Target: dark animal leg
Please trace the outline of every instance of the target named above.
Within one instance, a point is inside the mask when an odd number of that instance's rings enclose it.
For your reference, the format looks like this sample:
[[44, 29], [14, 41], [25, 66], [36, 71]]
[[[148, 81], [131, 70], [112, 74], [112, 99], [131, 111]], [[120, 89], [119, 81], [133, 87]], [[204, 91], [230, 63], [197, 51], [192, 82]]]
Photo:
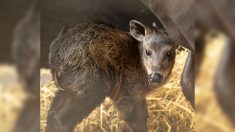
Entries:
[[62, 90], [59, 91], [54, 99], [48, 114], [46, 132], [72, 132], [77, 123], [81, 122], [84, 118], [88, 116], [91, 111], [97, 106], [100, 105], [110, 91], [109, 85], [106, 83], [105, 74], [98, 69], [93, 68], [95, 67], [90, 66], [90, 70], [86, 71], [85, 74], [82, 74], [84, 71], [76, 69], [77, 70], [68, 70], [64, 73], [58, 78], [56, 79], [58, 84]]
[[181, 84], [183, 92], [186, 98], [191, 104], [193, 107], [194, 109], [195, 107], [195, 97], [194, 93], [195, 87], [195, 80], [194, 80], [198, 73], [203, 59], [206, 42], [205, 44], [205, 35], [209, 32], [200, 25], [197, 25], [200, 31], [200, 34], [197, 35], [195, 39], [195, 52], [194, 54], [191, 50], [189, 53], [181, 78]]
[[235, 62], [234, 64], [235, 49], [234, 40], [233, 43], [227, 43], [223, 52], [222, 57], [220, 61], [218, 69], [216, 73], [214, 84], [215, 91], [217, 96], [217, 99], [224, 112], [228, 115], [229, 118], [233, 123], [235, 126], [235, 102], [234, 104], [235, 98], [235, 88], [234, 84], [235, 72]]
[[148, 131], [147, 126], [147, 117], [148, 113], [147, 109], [146, 100], [138, 97], [122, 96], [115, 102], [115, 104], [119, 111], [120, 117], [122, 119], [127, 122], [128, 128], [128, 132], [146, 132]]
[[23, 107], [14, 127], [13, 132], [40, 132], [40, 66], [39, 68], [40, 62], [40, 7], [39, 1], [34, 1], [27, 13], [19, 23], [16, 28], [15, 33], [13, 44], [13, 51], [14, 63], [15, 63], [19, 80], [22, 86], [29, 95], [29, 96], [24, 103]]
[[204, 52], [206, 43], [205, 41], [205, 37], [207, 33], [207, 32], [204, 31], [204, 32], [195, 39], [195, 53], [196, 51], [195, 56], [196, 54], [195, 59], [195, 77], [197, 77], [198, 73], [202, 63], [204, 56]]
[[98, 105], [102, 102], [105, 97], [104, 95], [103, 97], [93, 94], [88, 94], [80, 96], [79, 95], [75, 95], [61, 91], [59, 91], [56, 96], [54, 100], [48, 115], [47, 125], [46, 132], [72, 132], [77, 123], [81, 122], [85, 117], [87, 117], [90, 112]]
[[190, 51], [187, 58], [186, 63], [183, 70], [180, 83], [181, 83], [182, 90], [184, 95], [186, 98], [191, 104], [194, 109], [195, 107], [195, 101], [194, 103], [195, 97], [194, 93], [195, 85], [194, 87], [195, 79], [195, 67], [194, 63], [195, 65], [194, 59], [195, 61], [194, 55], [195, 54], [191, 52], [193, 51]]
[[16, 126], [14, 128], [13, 132], [39, 132], [40, 130], [39, 125], [40, 127], [40, 102], [39, 97], [37, 98], [34, 97], [32, 98], [27, 99], [21, 112], [20, 115], [17, 120]]
[[40, 83], [39, 70], [39, 66], [40, 65], [36, 66], [34, 71], [30, 77], [21, 76], [25, 82], [23, 86], [28, 94], [29, 96], [24, 103], [23, 108], [18, 118], [15, 126], [14, 127], [13, 132], [39, 132], [40, 130], [40, 91]]

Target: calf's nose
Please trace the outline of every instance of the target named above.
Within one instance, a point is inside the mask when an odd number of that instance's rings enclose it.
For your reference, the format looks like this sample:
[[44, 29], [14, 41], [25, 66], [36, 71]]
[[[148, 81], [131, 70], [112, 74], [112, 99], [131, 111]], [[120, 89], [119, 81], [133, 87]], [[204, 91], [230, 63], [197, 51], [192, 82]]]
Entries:
[[149, 79], [151, 83], [161, 83], [163, 80], [163, 76], [161, 74], [157, 73], [153, 73], [149, 75]]

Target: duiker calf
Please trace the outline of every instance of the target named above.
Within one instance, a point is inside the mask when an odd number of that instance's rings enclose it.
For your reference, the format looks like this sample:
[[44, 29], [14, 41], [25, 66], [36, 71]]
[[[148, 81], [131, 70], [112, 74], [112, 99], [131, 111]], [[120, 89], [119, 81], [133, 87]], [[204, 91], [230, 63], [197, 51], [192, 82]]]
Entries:
[[60, 89], [56, 95], [49, 111], [46, 132], [66, 132], [73, 131], [75, 125], [87, 117], [92, 110], [99, 105], [107, 96], [112, 98], [119, 111], [120, 118], [127, 122], [129, 131], [147, 132], [147, 107], [145, 97], [147, 93], [164, 84], [168, 79], [175, 61], [175, 44], [171, 40], [165, 31], [161, 30], [151, 29], [137, 21], [133, 20], [130, 23], [130, 33], [121, 31], [107, 25], [98, 23], [80, 24], [70, 28], [64, 28], [59, 34], [51, 45], [50, 50], [49, 61], [52, 74], [56, 84]]

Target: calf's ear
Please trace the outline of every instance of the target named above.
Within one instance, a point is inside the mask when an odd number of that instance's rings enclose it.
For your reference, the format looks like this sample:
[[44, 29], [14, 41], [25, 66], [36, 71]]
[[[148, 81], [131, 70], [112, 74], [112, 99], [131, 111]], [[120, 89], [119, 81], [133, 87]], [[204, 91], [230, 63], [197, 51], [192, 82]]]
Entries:
[[131, 20], [129, 24], [130, 28], [130, 32], [133, 37], [139, 41], [143, 41], [145, 34], [146, 36], [149, 32], [150, 34], [150, 29], [146, 26], [139, 22], [135, 20]]

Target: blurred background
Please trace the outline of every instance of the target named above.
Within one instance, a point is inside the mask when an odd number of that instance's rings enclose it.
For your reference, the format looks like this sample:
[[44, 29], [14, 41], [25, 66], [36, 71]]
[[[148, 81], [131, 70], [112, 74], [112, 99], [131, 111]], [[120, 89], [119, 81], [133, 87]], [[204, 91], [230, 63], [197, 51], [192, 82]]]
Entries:
[[[30, 87], [25, 83], [29, 83], [26, 78], [27, 70], [22, 70], [22, 64], [27, 65], [24, 68], [30, 69], [29, 60], [27, 56], [34, 56], [34, 54], [27, 44], [30, 37], [26, 35], [28, 31], [26, 28], [20, 29], [22, 21], [26, 17], [28, 13], [30, 8], [34, 2], [33, 0], [19, 0], [21, 1], [13, 0], [1, 0], [0, 3], [0, 54], [0, 96], [0, 131], [8, 132], [11, 131], [25, 131], [29, 130], [24, 128], [28, 127], [22, 124], [25, 123], [30, 126], [31, 124], [27, 121], [30, 117], [30, 113], [32, 107], [26, 108], [30, 96], [27, 92], [27, 87]], [[34, 110], [34, 118], [38, 120], [39, 115]], [[17, 51], [22, 51], [26, 49], [29, 54], [23, 54]], [[28, 28], [32, 28], [31, 24], [26, 24]], [[24, 120], [19, 121], [19, 118], [22, 118], [23, 116]], [[30, 70], [34, 75], [32, 76], [38, 76]], [[23, 111], [29, 115], [23, 114], [22, 110]], [[39, 104], [38, 107], [33, 106], [37, 109], [39, 109]], [[22, 39], [18, 39], [20, 35]], [[39, 51], [39, 43], [37, 48]], [[25, 44], [19, 44], [23, 42]], [[27, 109], [27, 113], [25, 110], [23, 109]], [[16, 127], [18, 129], [12, 129]], [[39, 81], [39, 77], [37, 80]], [[39, 120], [38, 125], [39, 127]]]
[[[166, 111], [165, 116], [165, 120], [161, 120], [162, 116], [153, 111], [150, 113], [153, 118], [149, 118], [149, 122], [153, 122], [157, 124], [165, 126], [163, 131], [180, 131], [176, 129], [176, 125], [182, 125], [181, 128], [187, 128], [186, 131], [211, 132], [231, 132], [235, 131], [234, 125], [235, 109], [235, 82], [233, 82], [235, 64], [234, 55], [234, 31], [234, 23], [235, 8], [233, 0], [199, 0], [195, 0], [197, 6], [196, 11], [198, 20], [210, 31], [203, 35], [204, 42], [203, 59], [196, 78], [195, 91], [196, 101], [195, 99], [196, 113], [194, 117], [194, 111], [189, 105], [183, 96], [179, 84], [180, 76], [180, 72], [187, 56], [188, 50], [178, 51], [177, 64], [174, 69], [174, 76], [171, 82], [160, 92], [156, 93], [149, 97], [149, 106], [155, 108], [159, 111]], [[30, 0], [1, 0], [0, 3], [0, 85], [0, 131], [6, 132], [15, 131], [25, 131], [26, 129], [16, 128], [16, 124], [21, 116], [21, 111], [25, 108], [29, 110], [33, 107], [39, 110], [38, 99], [35, 106], [24, 107], [28, 98], [34, 98], [35, 96], [27, 93], [27, 81], [22, 81], [22, 76], [18, 76], [19, 70], [16, 66], [16, 61], [13, 56], [14, 46], [14, 34], [20, 21], [25, 18], [33, 5], [34, 1]], [[50, 74], [48, 70], [41, 70], [41, 99], [41, 106], [46, 108], [41, 110], [41, 126], [39, 130], [39, 116], [36, 112], [34, 117], [27, 115], [23, 115], [25, 120], [30, 117], [34, 118], [20, 126], [26, 127], [31, 126], [29, 122], [33, 120], [37, 120], [34, 128], [27, 130], [30, 131], [43, 131], [46, 124], [46, 114], [51, 100], [54, 95], [55, 88], [51, 81]], [[106, 100], [103, 105], [91, 114], [90, 118], [84, 121], [80, 127], [77, 127], [77, 131], [81, 130], [90, 120], [92, 127], [96, 128], [101, 126], [105, 126], [100, 119], [107, 121], [113, 121], [109, 117], [99, 113], [113, 114], [114, 109], [110, 106], [110, 102]], [[215, 91], [215, 75], [224, 79], [216, 79], [216, 82], [223, 83], [222, 89]], [[168, 121], [175, 117], [183, 120], [186, 123], [180, 122]], [[157, 126], [149, 125], [151, 131], [160, 131]], [[223, 93], [219, 98], [226, 101], [218, 101], [218, 92]], [[26, 24], [29, 29], [34, 29], [32, 25]], [[217, 72], [219, 68], [224, 68], [227, 70], [220, 70], [220, 74]], [[31, 76], [39, 76], [39, 73], [33, 73]], [[170, 98], [164, 98], [166, 93], [170, 95]], [[36, 89], [36, 98], [38, 98], [39, 93]], [[31, 51], [26, 56], [34, 55]], [[165, 90], [175, 86], [175, 89]], [[182, 116], [182, 111], [187, 114]], [[22, 62], [19, 57], [17, 61]], [[115, 120], [114, 123], [120, 122]], [[214, 16], [205, 18], [206, 16]], [[30, 61], [26, 61], [28, 65]], [[228, 82], [222, 80], [230, 80]], [[172, 109], [168, 109], [169, 105]], [[227, 46], [230, 50], [226, 49]], [[22, 33], [18, 31], [18, 34]], [[205, 1], [209, 3], [204, 3]]]
[[223, 34], [219, 32], [214, 32], [210, 34], [207, 34], [206, 39], [206, 43], [203, 60], [196, 80], [195, 87], [195, 104], [196, 108], [195, 125], [194, 127], [196, 132], [230, 132], [235, 131], [232, 121], [230, 120], [228, 116], [223, 110], [219, 104], [214, 89], [214, 79], [218, 66], [220, 62], [221, 55], [223, 54], [223, 50], [225, 45], [228, 38]]

